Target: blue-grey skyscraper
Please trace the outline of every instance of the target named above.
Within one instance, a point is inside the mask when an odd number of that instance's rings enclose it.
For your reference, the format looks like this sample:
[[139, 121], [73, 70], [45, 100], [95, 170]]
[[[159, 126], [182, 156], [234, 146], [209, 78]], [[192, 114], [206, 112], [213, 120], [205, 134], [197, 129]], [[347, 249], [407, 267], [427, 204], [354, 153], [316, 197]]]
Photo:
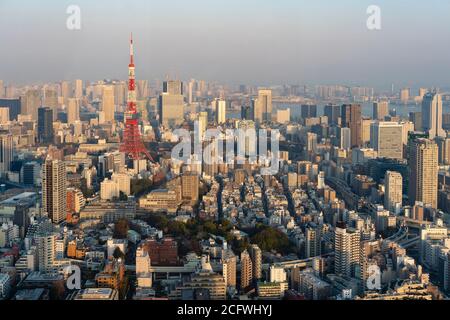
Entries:
[[21, 106], [21, 100], [19, 99], [0, 99], [0, 107], [5, 107], [9, 109], [9, 114], [11, 122], [12, 121], [17, 119], [18, 114], [20, 114]]
[[45, 107], [43, 107], [38, 109], [38, 141], [41, 143], [52, 143], [53, 141], [53, 110], [49, 108]]
[[438, 136], [445, 136], [445, 132], [442, 127], [442, 98], [440, 94], [428, 92], [423, 98], [422, 105], [422, 127], [423, 131], [428, 132], [430, 140]]

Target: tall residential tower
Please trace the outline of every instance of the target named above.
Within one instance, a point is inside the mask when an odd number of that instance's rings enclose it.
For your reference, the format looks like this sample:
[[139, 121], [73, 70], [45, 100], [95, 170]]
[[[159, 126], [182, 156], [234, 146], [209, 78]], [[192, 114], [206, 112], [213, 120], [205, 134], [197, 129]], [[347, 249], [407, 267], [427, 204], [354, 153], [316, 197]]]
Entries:
[[53, 223], [60, 223], [65, 219], [66, 215], [66, 172], [64, 162], [58, 160], [54, 160], [47, 158], [43, 166], [42, 179], [42, 206], [43, 212], [47, 213]]

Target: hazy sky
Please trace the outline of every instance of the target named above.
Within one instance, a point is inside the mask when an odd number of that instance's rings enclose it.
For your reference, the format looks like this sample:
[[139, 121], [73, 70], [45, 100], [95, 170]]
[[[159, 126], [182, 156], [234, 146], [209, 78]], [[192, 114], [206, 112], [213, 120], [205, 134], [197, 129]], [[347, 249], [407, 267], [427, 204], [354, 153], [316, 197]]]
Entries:
[[[108, 78], [127, 78], [128, 40], [130, 32], [134, 32], [137, 70], [137, 78], [151, 80], [169, 75], [173, 77], [215, 80], [231, 84], [246, 83], [260, 85], [291, 83], [336, 83], [387, 86], [393, 83], [399, 86], [450, 86], [450, 1], [440, 0], [199, 0], [6, 0], [0, 0], [0, 78], [8, 82], [21, 83], [79, 78], [93, 80]], [[382, 31], [369, 31], [366, 27], [366, 8], [372, 4], [381, 6]], [[81, 7], [81, 31], [71, 31], [66, 28], [66, 8], [73, 3]]]

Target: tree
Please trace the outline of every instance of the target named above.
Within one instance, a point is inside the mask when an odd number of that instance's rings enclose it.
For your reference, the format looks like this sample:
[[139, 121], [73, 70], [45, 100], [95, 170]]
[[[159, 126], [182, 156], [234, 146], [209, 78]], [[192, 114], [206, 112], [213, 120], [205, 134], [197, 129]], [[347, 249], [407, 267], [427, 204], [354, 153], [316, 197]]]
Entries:
[[168, 232], [173, 235], [176, 236], [185, 236], [187, 233], [186, 225], [184, 223], [176, 221], [169, 221], [168, 224]]
[[235, 238], [234, 237], [231, 241], [231, 246], [235, 252], [235, 253], [239, 255], [245, 250], [249, 248], [250, 244], [248, 238], [242, 238], [239, 240]]
[[217, 225], [212, 221], [205, 221], [203, 225], [203, 227], [204, 231], [208, 233], [215, 234], [217, 233]]
[[66, 291], [64, 283], [64, 281], [55, 281], [52, 285], [49, 293], [51, 300], [64, 300]]
[[83, 194], [83, 195], [85, 198], [89, 198], [93, 196], [94, 192], [95, 191], [91, 188], [87, 188], [86, 180], [85, 178], [81, 178], [81, 184], [80, 189]]
[[135, 195], [137, 197], [148, 191], [152, 189], [153, 183], [150, 179], [133, 179], [131, 182], [131, 194]]
[[262, 226], [258, 232], [251, 237], [251, 242], [256, 244], [264, 251], [269, 251], [274, 250], [278, 252], [284, 253], [288, 252], [290, 248], [289, 239], [285, 234], [278, 230], [267, 226]]
[[145, 219], [148, 224], [158, 229], [164, 229], [168, 226], [169, 220], [166, 216], [160, 213], [152, 213], [147, 216], [146, 217]]
[[121, 250], [119, 247], [116, 247], [113, 253], [113, 257], [116, 259], [117, 259], [121, 258], [119, 259], [125, 260], [125, 255]]
[[128, 199], [128, 197], [124, 192], [120, 191], [119, 200], [122, 201], [127, 201]]
[[123, 218], [121, 218], [115, 223], [114, 228], [114, 238], [119, 239], [123, 239], [127, 238], [127, 236], [129, 228], [129, 223], [127, 219]]

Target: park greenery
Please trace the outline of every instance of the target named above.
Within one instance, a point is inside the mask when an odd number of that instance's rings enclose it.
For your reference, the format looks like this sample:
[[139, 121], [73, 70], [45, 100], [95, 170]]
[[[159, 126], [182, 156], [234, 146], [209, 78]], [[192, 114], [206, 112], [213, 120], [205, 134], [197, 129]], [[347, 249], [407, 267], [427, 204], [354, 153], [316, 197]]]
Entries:
[[129, 222], [127, 219], [123, 218], [119, 219], [118, 219], [116, 223], [114, 225], [114, 232], [113, 234], [114, 238], [119, 239], [126, 239], [128, 234], [129, 226]]
[[244, 230], [250, 237], [236, 238], [232, 232], [233, 226], [230, 221], [224, 220], [220, 223], [209, 220], [204, 220], [190, 219], [185, 223], [172, 220], [162, 213], [153, 213], [146, 218], [147, 222], [151, 225], [161, 230], [166, 234], [171, 235], [177, 239], [180, 245], [180, 255], [189, 251], [200, 253], [199, 241], [207, 239], [212, 235], [218, 236], [224, 238], [237, 254], [249, 248], [250, 244], [256, 244], [264, 251], [273, 251], [286, 254], [293, 251], [290, 245], [287, 235], [280, 231], [269, 226], [259, 224], [254, 228], [250, 230]]
[[131, 182], [131, 194], [137, 197], [141, 196], [141, 195], [146, 193], [151, 190], [152, 190], [153, 184], [152, 180], [146, 179], [132, 179]]

